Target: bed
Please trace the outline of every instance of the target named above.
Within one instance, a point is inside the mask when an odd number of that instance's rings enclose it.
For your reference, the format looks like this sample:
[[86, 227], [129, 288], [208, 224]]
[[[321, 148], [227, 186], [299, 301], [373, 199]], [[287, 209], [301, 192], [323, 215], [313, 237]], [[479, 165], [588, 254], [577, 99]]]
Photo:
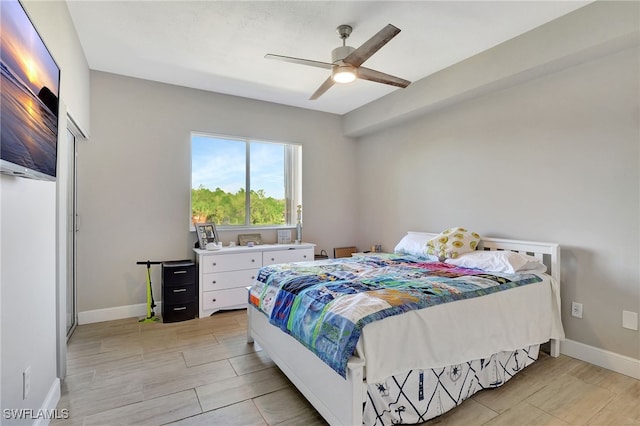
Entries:
[[[559, 341], [564, 338], [560, 316], [560, 252], [557, 244], [489, 238], [481, 238], [477, 252], [495, 251], [523, 253], [545, 265], [546, 274], [537, 269], [509, 273], [480, 271], [436, 261], [432, 262], [406, 254], [357, 254], [352, 258], [269, 266], [262, 269], [255, 284], [249, 289], [248, 322], [248, 340], [261, 346], [290, 380], [325, 419], [331, 425], [375, 425], [423, 422], [450, 410], [480, 390], [499, 386], [537, 359], [539, 346], [548, 341], [551, 356], [559, 356]], [[360, 327], [355, 338], [346, 336], [343, 326], [337, 331], [330, 326], [338, 320], [323, 312], [325, 324], [315, 326], [313, 333], [304, 334], [309, 308], [303, 298], [296, 296], [296, 309], [306, 313], [296, 318], [282, 318], [281, 307], [295, 302], [275, 302], [279, 279], [305, 289], [310, 276], [334, 281], [323, 285], [333, 294], [336, 280], [341, 286], [356, 271], [365, 271], [366, 279], [355, 277], [354, 282], [367, 285], [371, 281], [403, 282], [393, 275], [398, 267], [414, 276], [425, 277], [430, 283], [428, 292], [411, 281], [410, 291], [421, 296], [410, 301], [418, 308], [411, 311], [400, 305], [352, 318], [351, 311], [340, 311]], [[342, 361], [332, 345], [323, 345], [320, 330], [341, 335], [336, 339], [348, 354]], [[436, 293], [444, 293], [445, 302], [431, 305], [434, 288]], [[439, 283], [445, 277], [456, 281], [463, 290]], [[436, 234], [414, 232], [422, 238], [434, 238]], [[288, 329], [303, 329], [302, 335], [294, 336]], [[371, 268], [382, 268], [380, 279]], [[349, 299], [341, 293], [335, 300]], [[350, 306], [360, 306], [358, 300]], [[326, 306], [318, 309], [325, 313]], [[372, 317], [382, 317], [373, 322]]]

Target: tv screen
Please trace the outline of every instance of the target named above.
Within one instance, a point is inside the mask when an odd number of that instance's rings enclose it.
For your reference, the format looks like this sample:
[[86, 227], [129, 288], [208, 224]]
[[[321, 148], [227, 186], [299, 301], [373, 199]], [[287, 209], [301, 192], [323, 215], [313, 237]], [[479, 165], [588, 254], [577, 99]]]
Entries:
[[1, 90], [0, 111], [0, 172], [13, 175], [46, 180], [56, 180], [60, 70], [32, 23], [26, 12], [17, 0], [0, 0], [0, 52]]

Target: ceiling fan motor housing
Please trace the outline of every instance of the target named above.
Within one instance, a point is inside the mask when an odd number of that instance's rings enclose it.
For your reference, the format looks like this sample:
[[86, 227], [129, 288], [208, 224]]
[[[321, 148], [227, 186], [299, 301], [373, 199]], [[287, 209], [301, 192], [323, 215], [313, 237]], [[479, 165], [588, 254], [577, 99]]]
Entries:
[[341, 46], [332, 50], [332, 63], [335, 64], [342, 61], [345, 58], [351, 53], [355, 50], [355, 48], [350, 46]]

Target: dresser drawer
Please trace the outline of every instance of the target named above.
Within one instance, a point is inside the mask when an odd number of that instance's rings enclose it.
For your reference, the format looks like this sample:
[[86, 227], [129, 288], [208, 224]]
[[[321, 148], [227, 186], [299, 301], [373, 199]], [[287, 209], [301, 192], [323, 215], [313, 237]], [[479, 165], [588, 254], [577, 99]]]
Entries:
[[194, 263], [186, 264], [172, 265], [171, 262], [164, 262], [162, 269], [163, 286], [179, 286], [185, 284], [190, 284], [196, 282], [196, 267]]
[[183, 321], [199, 317], [198, 316], [197, 305], [195, 301], [186, 303], [178, 304], [167, 304], [166, 306], [163, 300], [162, 311], [162, 318], [163, 322], [167, 323], [174, 322]]
[[165, 286], [163, 289], [163, 303], [172, 304], [184, 303], [191, 302], [196, 300], [196, 286], [194, 282], [190, 284], [186, 284], [173, 286]]
[[248, 294], [246, 288], [241, 287], [239, 288], [229, 289], [214, 291], [206, 291], [202, 293], [202, 308], [205, 310], [216, 310], [240, 306], [247, 306]]
[[203, 256], [201, 266], [203, 274], [206, 274], [216, 272], [223, 272], [236, 270], [261, 268], [262, 264], [262, 252], [255, 252], [253, 253], [246, 253], [226, 254]]
[[259, 269], [246, 269], [244, 270], [223, 272], [207, 274], [203, 274], [201, 283], [203, 291], [210, 291], [249, 286], [253, 284], [257, 276]]
[[314, 260], [313, 248], [301, 248], [299, 249], [278, 250], [270, 251], [265, 251], [263, 254], [263, 267], [272, 264], [287, 263], [305, 261], [310, 261]]

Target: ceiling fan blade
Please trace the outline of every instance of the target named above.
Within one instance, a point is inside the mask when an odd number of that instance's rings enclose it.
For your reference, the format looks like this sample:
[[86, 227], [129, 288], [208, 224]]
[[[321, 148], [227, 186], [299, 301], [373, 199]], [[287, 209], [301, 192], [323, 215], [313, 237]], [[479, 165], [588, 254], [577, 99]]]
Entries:
[[304, 65], [312, 66], [327, 69], [332, 69], [333, 64], [329, 63], [298, 58], [279, 55], [271, 54], [266, 54], [265, 57], [267, 59], [272, 59], [277, 60], [299, 64]]
[[358, 67], [399, 33], [401, 30], [390, 24], [389, 24], [347, 56], [343, 61], [353, 66]]
[[309, 99], [310, 100], [316, 100], [330, 88], [334, 85], [334, 82], [331, 76], [325, 80], [322, 84], [312, 95]]
[[378, 71], [363, 67], [359, 67], [357, 72], [358, 74], [358, 78], [370, 81], [386, 84], [403, 88], [407, 87], [411, 82], [407, 80], [384, 73]]

